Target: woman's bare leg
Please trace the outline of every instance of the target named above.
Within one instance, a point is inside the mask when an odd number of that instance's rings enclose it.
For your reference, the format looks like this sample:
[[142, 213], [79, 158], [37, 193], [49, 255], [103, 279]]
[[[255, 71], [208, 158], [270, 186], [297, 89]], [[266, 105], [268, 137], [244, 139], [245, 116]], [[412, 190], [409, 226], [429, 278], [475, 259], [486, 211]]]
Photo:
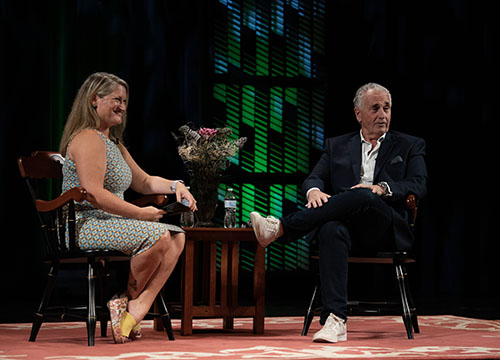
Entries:
[[128, 304], [128, 311], [134, 318], [138, 322], [142, 320], [151, 307], [157, 295], [171, 274], [184, 247], [185, 235], [182, 233], [176, 233], [172, 235], [168, 232], [161, 236], [155, 245], [143, 253], [135, 257], [131, 260], [128, 290], [129, 301]]

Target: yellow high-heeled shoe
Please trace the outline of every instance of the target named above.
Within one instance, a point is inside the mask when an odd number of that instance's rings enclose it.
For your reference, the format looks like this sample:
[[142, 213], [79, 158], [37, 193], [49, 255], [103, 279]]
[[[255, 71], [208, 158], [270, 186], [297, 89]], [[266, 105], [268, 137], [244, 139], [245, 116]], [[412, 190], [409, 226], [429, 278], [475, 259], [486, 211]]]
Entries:
[[137, 323], [133, 329], [132, 330], [130, 334], [130, 338], [133, 340], [139, 339], [143, 336], [142, 335], [140, 323]]
[[121, 316], [120, 324], [121, 336], [128, 338], [131, 338], [131, 333], [137, 324], [134, 318], [131, 314], [126, 311], [125, 311], [122, 317]]
[[[130, 333], [128, 337], [133, 340], [135, 340], [141, 338], [142, 336], [141, 328], [140, 323], [137, 323], [130, 332]], [[128, 303], [128, 298], [126, 294], [124, 293], [118, 296]]]
[[[127, 307], [127, 302], [126, 300], [115, 295], [112, 299], [108, 301], [107, 305], [110, 312], [111, 327], [114, 343], [123, 343], [128, 341], [128, 337], [124, 336], [122, 331], [122, 327], [121, 325], [128, 312], [126, 311]], [[129, 329], [127, 336], [130, 332]], [[134, 327], [135, 325], [135, 319], [134, 321]]]

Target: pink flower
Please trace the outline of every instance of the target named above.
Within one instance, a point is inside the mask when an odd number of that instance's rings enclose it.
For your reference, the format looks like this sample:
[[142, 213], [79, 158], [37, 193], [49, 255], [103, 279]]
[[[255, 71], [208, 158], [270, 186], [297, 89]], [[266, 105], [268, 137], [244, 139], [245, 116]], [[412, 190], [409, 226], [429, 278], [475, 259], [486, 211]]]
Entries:
[[203, 136], [206, 139], [210, 138], [216, 135], [218, 131], [216, 129], [210, 128], [200, 128], [198, 131], [199, 135]]

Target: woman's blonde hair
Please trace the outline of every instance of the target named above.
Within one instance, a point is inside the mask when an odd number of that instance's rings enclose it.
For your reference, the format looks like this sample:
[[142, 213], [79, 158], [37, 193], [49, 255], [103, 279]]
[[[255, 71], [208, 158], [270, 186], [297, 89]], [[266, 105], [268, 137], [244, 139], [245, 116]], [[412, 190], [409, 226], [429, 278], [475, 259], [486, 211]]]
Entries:
[[[122, 85], [126, 90], [128, 104], [129, 90], [128, 84], [122, 79], [112, 74], [101, 72], [92, 74], [88, 77], [80, 88], [75, 98], [63, 132], [59, 148], [59, 152], [64, 156], [66, 155], [67, 146], [74, 136], [84, 129], [100, 129], [100, 119], [92, 103], [96, 96], [103, 97], [114, 91], [118, 85]], [[110, 128], [109, 133], [109, 138], [117, 144], [123, 144], [123, 135], [126, 125], [127, 114], [126, 111], [123, 115], [121, 124]]]

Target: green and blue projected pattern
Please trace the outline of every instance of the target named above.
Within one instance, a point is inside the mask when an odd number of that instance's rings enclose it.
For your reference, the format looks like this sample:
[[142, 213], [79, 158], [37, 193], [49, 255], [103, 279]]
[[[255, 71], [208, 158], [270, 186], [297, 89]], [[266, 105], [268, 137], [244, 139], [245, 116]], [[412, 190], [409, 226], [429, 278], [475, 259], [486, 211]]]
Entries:
[[[229, 126], [233, 131], [234, 138], [246, 136], [248, 141], [237, 157], [233, 159], [233, 166], [239, 167], [240, 179], [235, 179], [236, 183], [220, 185], [218, 198], [222, 201], [227, 185], [234, 189], [239, 201], [237, 217], [239, 223], [248, 221], [250, 212], [257, 211], [264, 215], [279, 217], [304, 206], [305, 201], [301, 191], [302, 181], [312, 168], [311, 149], [321, 150], [324, 142], [325, 93], [323, 84], [324, 76], [319, 65], [325, 53], [325, 0], [232, 0], [219, 0], [215, 9], [213, 52], [214, 73], [213, 94], [213, 108], [214, 122], [217, 127]], [[286, 245], [274, 243], [267, 248], [267, 270], [286, 270], [309, 269], [309, 249], [306, 241], [300, 240]], [[253, 255], [242, 248], [240, 257], [243, 268], [252, 269]]]

